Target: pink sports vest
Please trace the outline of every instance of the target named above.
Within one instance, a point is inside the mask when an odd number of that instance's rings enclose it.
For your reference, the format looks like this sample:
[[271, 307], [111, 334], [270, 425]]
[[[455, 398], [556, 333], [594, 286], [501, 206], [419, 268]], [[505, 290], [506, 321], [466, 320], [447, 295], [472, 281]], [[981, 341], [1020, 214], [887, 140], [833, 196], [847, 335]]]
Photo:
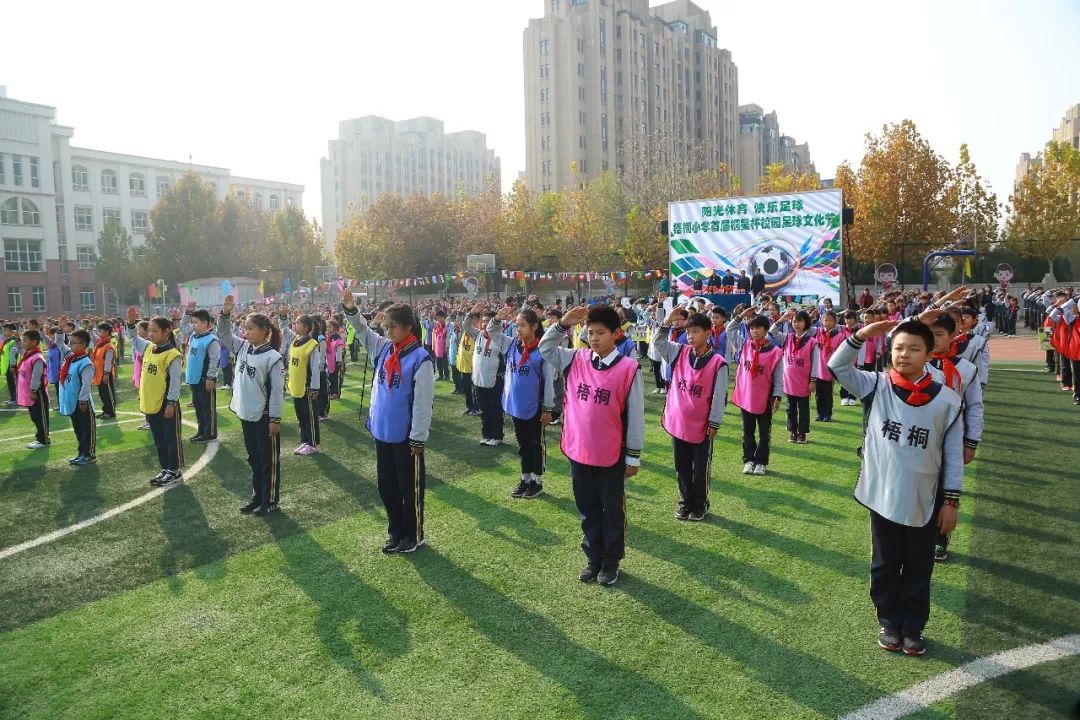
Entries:
[[883, 341], [883, 338], [874, 337], [867, 339], [859, 350], [856, 361], [858, 365], [868, 365], [876, 362], [878, 344]]
[[622, 357], [606, 370], [600, 371], [592, 368], [590, 348], [577, 350], [567, 374], [564, 403], [565, 419], [560, 448], [569, 459], [582, 464], [600, 467], [611, 467], [622, 461], [624, 433], [623, 414], [629, 392], [639, 366], [635, 361]]
[[806, 336], [800, 349], [796, 349], [795, 342], [796, 338], [795, 333], [791, 332], [786, 336], [784, 348], [784, 357], [783, 384], [785, 393], [797, 397], [808, 397], [810, 393], [810, 379], [812, 371], [812, 361], [815, 344], [812, 337]]
[[834, 377], [828, 367], [828, 360], [840, 345], [851, 333], [844, 327], [838, 326], [836, 335], [829, 337], [824, 328], [819, 328], [814, 340], [819, 350], [818, 357], [818, 362], [815, 375], [820, 380], [833, 381]]
[[141, 374], [143, 358], [143, 353], [135, 352], [133, 355], [133, 383], [135, 388], [139, 389], [141, 385]]
[[689, 443], [700, 443], [705, 439], [712, 407], [716, 376], [720, 368], [726, 364], [724, 358], [715, 351], [701, 370], [694, 370], [690, 362], [691, 348], [687, 346], [681, 349], [673, 367], [672, 379], [661, 421], [662, 427], [672, 436]]
[[327, 355], [326, 359], [327, 367], [327, 371], [331, 374], [335, 373], [337, 366], [337, 348], [345, 345], [344, 341], [340, 338], [336, 339], [327, 339]]
[[760, 415], [766, 412], [772, 392], [773, 373], [783, 354], [780, 348], [773, 344], [767, 349], [760, 352], [757, 366], [752, 373], [750, 367], [753, 355], [752, 343], [748, 341], [744, 344], [740, 357], [732, 399], [734, 405], [753, 414]]
[[47, 385], [47, 377], [44, 359], [39, 350], [35, 349], [27, 353], [18, 366], [16, 382], [16, 397], [18, 405], [22, 407], [32, 407], [34, 403], [33, 390], [31, 383], [34, 365], [39, 358], [42, 362], [42, 379], [41, 388], [44, 392]]

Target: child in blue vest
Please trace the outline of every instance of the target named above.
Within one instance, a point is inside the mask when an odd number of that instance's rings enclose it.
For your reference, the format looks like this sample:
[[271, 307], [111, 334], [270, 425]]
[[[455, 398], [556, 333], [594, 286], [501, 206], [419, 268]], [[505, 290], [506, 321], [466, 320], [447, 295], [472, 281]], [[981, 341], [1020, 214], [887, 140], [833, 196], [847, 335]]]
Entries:
[[68, 461], [70, 465], [83, 466], [91, 464], [96, 458], [96, 421], [91, 391], [94, 374], [94, 367], [87, 352], [90, 341], [89, 333], [82, 329], [73, 331], [69, 337], [71, 352], [64, 361], [58, 377], [59, 389], [59, 411], [62, 416], [70, 417], [78, 447], [77, 455]]
[[196, 309], [195, 301], [189, 301], [184, 322], [181, 326], [181, 331], [189, 335], [188, 340], [187, 358], [184, 370], [184, 381], [190, 387], [198, 428], [196, 435], [189, 439], [193, 443], [205, 443], [217, 439], [216, 385], [221, 354], [221, 345], [215, 333], [212, 318], [206, 309]]
[[[524, 307], [517, 315], [515, 323], [517, 338], [503, 353], [506, 361], [506, 373], [502, 401], [503, 408], [512, 418], [519, 447], [521, 480], [511, 492], [513, 498], [534, 499], [542, 490], [542, 479], [545, 467], [544, 426], [551, 422], [551, 412], [554, 401], [554, 367], [545, 361], [538, 350], [540, 326], [540, 320], [535, 311]], [[500, 320], [509, 316], [513, 309], [503, 308], [496, 317]]]
[[385, 553], [411, 553], [425, 544], [424, 527], [424, 494], [426, 485], [424, 447], [429, 435], [434, 399], [434, 373], [431, 356], [422, 346], [416, 334], [421, 329], [410, 307], [396, 303], [377, 314], [373, 320], [385, 329], [386, 337], [380, 336], [371, 329], [356, 307], [352, 294], [347, 289], [342, 295], [342, 307], [346, 320], [355, 328], [357, 336], [373, 360], [374, 372], [371, 391], [371, 403], [367, 426], [375, 441], [378, 487], [388, 518], [388, 538], [381, 550]]

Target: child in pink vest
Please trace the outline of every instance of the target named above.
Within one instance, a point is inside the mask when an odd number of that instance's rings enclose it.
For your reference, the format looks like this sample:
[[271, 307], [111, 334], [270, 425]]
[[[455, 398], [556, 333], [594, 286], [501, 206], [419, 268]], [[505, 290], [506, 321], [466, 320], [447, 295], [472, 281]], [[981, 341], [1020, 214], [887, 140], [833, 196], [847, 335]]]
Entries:
[[36, 330], [30, 329], [22, 333], [22, 353], [16, 367], [16, 389], [18, 405], [28, 409], [36, 430], [35, 440], [27, 445], [27, 449], [38, 449], [46, 447], [50, 444], [49, 424], [49, 405], [47, 367], [44, 355], [40, 352], [41, 334]]
[[447, 315], [445, 311], [440, 310], [436, 312], [436, 322], [433, 326], [431, 332], [432, 336], [431, 343], [438, 375], [437, 380], [447, 381], [451, 379], [448, 360], [447, 333], [448, 329], [446, 323]]
[[742, 452], [744, 474], [766, 475], [769, 458], [772, 414], [778, 408], [783, 390], [782, 360], [782, 349], [769, 339], [768, 331], [771, 324], [768, 317], [756, 315], [756, 309], [750, 308], [742, 314], [749, 335], [741, 350], [732, 401], [742, 411], [743, 431]]
[[[811, 331], [811, 318], [805, 310], [790, 310], [770, 328], [770, 333], [784, 351], [783, 384], [787, 402], [787, 429], [789, 433], [789, 442], [805, 444], [809, 430], [809, 400], [814, 370], [818, 363], [818, 350]], [[786, 322], [791, 322], [790, 330], [783, 330]]]
[[675, 466], [680, 497], [675, 516], [679, 520], [702, 521], [709, 507], [709, 487], [713, 440], [722, 420], [727, 400], [728, 366], [722, 355], [711, 343], [712, 323], [705, 313], [696, 313], [687, 318], [684, 326], [689, 345], [671, 343], [667, 331], [678, 314], [686, 314], [682, 307], [675, 307], [668, 316], [656, 337], [658, 354], [672, 366], [672, 379], [661, 421], [662, 426], [672, 437]]
[[842, 327], [838, 325], [836, 312], [827, 309], [822, 317], [821, 325], [815, 330], [814, 341], [817, 347], [817, 360], [814, 366], [816, 410], [816, 421], [825, 422], [832, 422], [834, 377], [828, 366], [828, 361], [837, 348], [851, 333], [846, 326]]
[[341, 332], [341, 323], [337, 320], [332, 319], [327, 322], [328, 333], [326, 362], [327, 368], [329, 400], [340, 400], [340, 395], [345, 367], [344, 357], [345, 353], [345, 342]]
[[[861, 326], [858, 320], [858, 314], [854, 311], [849, 309], [843, 312], [841, 317], [844, 323], [843, 329], [849, 337], [855, 333]], [[841, 406], [854, 406], [856, 403], [856, 398], [841, 384], [840, 390]]]
[[[612, 585], [617, 581], [620, 562], [625, 552], [625, 478], [637, 474], [644, 437], [644, 398], [640, 367], [636, 361], [621, 354], [615, 346], [615, 333], [620, 327], [619, 315], [608, 305], [599, 305], [592, 308], [582, 305], [571, 310], [547, 329], [538, 347], [543, 359], [562, 372], [566, 379], [561, 447], [570, 462], [572, 484], [583, 533], [582, 548], [589, 562], [578, 577], [582, 581]], [[566, 332], [583, 320], [587, 323], [589, 348], [570, 350], [560, 346]]]

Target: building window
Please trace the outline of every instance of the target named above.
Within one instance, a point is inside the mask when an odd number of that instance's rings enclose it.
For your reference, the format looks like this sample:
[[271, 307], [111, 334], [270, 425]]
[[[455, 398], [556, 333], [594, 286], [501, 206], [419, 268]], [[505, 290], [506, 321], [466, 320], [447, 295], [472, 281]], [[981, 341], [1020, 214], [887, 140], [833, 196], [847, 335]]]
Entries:
[[262, 203], [263, 201], [261, 193], [256, 192], [254, 195], [254, 206], [259, 209], [262, 209]]
[[542, 39], [539, 43], [539, 54], [544, 57], [550, 53], [550, 39]]
[[104, 170], [101, 174], [101, 178], [102, 192], [110, 194], [118, 194], [118, 190], [117, 175], [115, 171], [109, 170]]
[[141, 173], [133, 173], [129, 175], [129, 189], [131, 197], [145, 197], [146, 193], [146, 183], [145, 176]]
[[32, 288], [33, 312], [46, 312], [46, 297], [45, 288], [42, 286], [36, 286]]
[[67, 312], [71, 311], [71, 302], [70, 287], [66, 285], [61, 287], [61, 307], [62, 311]]
[[93, 227], [92, 216], [93, 208], [88, 206], [75, 206], [74, 210], [75, 230], [83, 230], [92, 231]]
[[89, 311], [96, 310], [96, 293], [92, 290], [82, 290], [80, 293], [80, 309], [83, 311]]
[[82, 166], [72, 166], [72, 175], [73, 191], [89, 192], [90, 189], [87, 168]]
[[0, 152], [0, 185], [6, 184], [5, 173], [5, 169], [4, 154]]
[[280, 205], [279, 199], [277, 195], [269, 195], [269, 210], [275, 210], [279, 209]]
[[602, 54], [606, 52], [606, 23], [604, 18], [600, 18], [599, 23], [599, 43], [600, 51]]
[[86, 270], [91, 270], [95, 268], [97, 259], [94, 246], [79, 245], [77, 248], [77, 262], [79, 269]]
[[159, 199], [167, 193], [171, 187], [171, 182], [168, 178], [159, 176], [156, 180], [157, 196]]
[[148, 226], [148, 214], [144, 211], [135, 211], [133, 210], [131, 214], [131, 227], [133, 233], [145, 234]]
[[41, 226], [40, 213], [36, 205], [26, 198], [8, 198], [0, 208], [0, 224], [9, 225]]
[[23, 186], [22, 164], [22, 160], [20, 155], [12, 155], [12, 163], [14, 183], [15, 186]]
[[103, 208], [103, 227], [107, 225], [108, 223], [113, 222], [117, 224], [122, 224], [121, 219], [121, 210], [118, 208]]
[[582, 63], [577, 63], [577, 72], [579, 77], [585, 77], [585, 65]]
[[9, 312], [16, 313], [22, 313], [22, 297], [21, 288], [17, 287], [8, 287], [8, 306]]
[[607, 86], [606, 65], [600, 65], [600, 89], [601, 103], [606, 105], [607, 99]]
[[243, 191], [238, 191], [236, 194], [236, 198], [239, 203], [244, 203], [246, 200], [246, 193]]
[[9, 272], [39, 272], [43, 270], [41, 247], [41, 241], [20, 239], [4, 239], [5, 270]]
[[541, 64], [540, 67], [540, 78], [543, 79], [550, 77], [550, 66], [547, 64]]
[[32, 188], [40, 188], [39, 162], [39, 158], [30, 156], [29, 160], [30, 172], [30, 183]]

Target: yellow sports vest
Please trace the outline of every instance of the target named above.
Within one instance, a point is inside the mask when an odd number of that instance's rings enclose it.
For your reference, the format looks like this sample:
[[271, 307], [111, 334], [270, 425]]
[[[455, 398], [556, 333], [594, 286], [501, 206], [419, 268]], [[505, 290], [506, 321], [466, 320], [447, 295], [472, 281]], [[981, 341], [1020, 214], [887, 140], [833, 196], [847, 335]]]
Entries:
[[290, 346], [289, 351], [289, 358], [288, 379], [290, 395], [294, 398], [303, 398], [307, 390], [309, 365], [312, 352], [318, 347], [318, 342], [310, 338], [306, 343], [300, 346]]
[[[584, 324], [574, 326], [573, 330], [572, 343], [574, 349], [583, 349], [589, 347], [589, 344], [587, 340], [581, 340], [581, 332], [587, 328]], [[587, 332], [586, 337], [587, 339]]]
[[463, 331], [462, 337], [459, 346], [456, 365], [459, 372], [467, 374], [471, 374], [473, 369], [473, 341], [471, 337]]
[[166, 395], [168, 376], [168, 370], [172, 362], [182, 356], [181, 352], [177, 348], [173, 347], [160, 353], [153, 353], [154, 346], [150, 345], [144, 354], [142, 364], [140, 390], [140, 410], [146, 414], [155, 414], [161, 410]]

